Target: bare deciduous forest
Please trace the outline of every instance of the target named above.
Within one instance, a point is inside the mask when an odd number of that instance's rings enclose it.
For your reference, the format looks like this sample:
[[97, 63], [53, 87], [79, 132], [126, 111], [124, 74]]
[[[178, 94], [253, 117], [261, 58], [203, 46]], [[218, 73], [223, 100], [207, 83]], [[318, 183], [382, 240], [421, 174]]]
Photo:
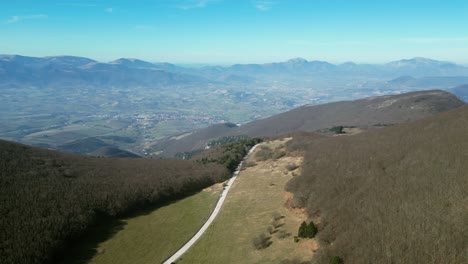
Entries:
[[305, 151], [303, 174], [294, 178], [288, 184], [287, 189], [294, 193], [294, 203], [296, 207], [306, 207], [309, 216], [314, 220], [319, 220], [317, 238], [320, 244], [316, 257], [319, 263], [329, 263], [331, 256], [339, 256], [347, 263], [468, 263], [467, 247], [468, 219], [467, 201], [468, 179], [468, 107], [464, 107], [413, 123], [378, 129], [353, 136], [322, 137], [314, 134], [298, 134], [288, 146], [290, 150]]
[[67, 247], [69, 243], [79, 238], [94, 223], [101, 218], [125, 216], [148, 206], [167, 202], [188, 195], [212, 184], [226, 179], [231, 175], [225, 166], [216, 163], [204, 164], [191, 161], [151, 159], [97, 158], [55, 152], [4, 141], [0, 141], [0, 255], [1, 263], [53, 263]]

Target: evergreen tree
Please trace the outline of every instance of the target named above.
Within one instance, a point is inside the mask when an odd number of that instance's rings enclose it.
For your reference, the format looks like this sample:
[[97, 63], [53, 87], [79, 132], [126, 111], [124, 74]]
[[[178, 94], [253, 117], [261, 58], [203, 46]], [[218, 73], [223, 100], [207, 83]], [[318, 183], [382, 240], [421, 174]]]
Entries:
[[314, 238], [318, 230], [317, 229], [315, 225], [312, 220], [308, 225], [305, 221], [304, 221], [299, 228], [298, 233], [298, 237], [303, 238]]
[[338, 256], [333, 256], [330, 263], [333, 264], [342, 264], [345, 262]]
[[298, 237], [302, 238], [306, 238], [307, 236], [306, 237], [308, 227], [305, 221], [300, 225], [298, 232]]
[[314, 223], [313, 222], [312, 220], [307, 227], [307, 236], [308, 238], [312, 238], [315, 237], [316, 234], [318, 230], [317, 229]]

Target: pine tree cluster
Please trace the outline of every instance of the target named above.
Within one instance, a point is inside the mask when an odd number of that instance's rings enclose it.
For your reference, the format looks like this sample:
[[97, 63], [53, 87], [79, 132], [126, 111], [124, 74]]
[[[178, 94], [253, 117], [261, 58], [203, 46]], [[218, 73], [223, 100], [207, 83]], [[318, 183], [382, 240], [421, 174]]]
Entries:
[[314, 238], [318, 230], [317, 229], [315, 225], [312, 220], [308, 225], [305, 221], [304, 221], [299, 228], [298, 233], [298, 237], [303, 238]]

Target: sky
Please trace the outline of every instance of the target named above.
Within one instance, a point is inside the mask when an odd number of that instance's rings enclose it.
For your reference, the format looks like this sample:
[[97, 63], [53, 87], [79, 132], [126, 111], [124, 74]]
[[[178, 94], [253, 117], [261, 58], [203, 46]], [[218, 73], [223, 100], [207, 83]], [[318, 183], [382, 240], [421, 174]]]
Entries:
[[425, 57], [468, 65], [468, 0], [374, 0], [370, 1], [364, 0], [132, 0], [0, 0], [0, 54], [17, 54], [29, 56], [43, 56], [70, 55], [87, 57], [102, 61], [109, 61], [121, 58], [137, 58], [154, 62], [217, 64], [277, 62], [299, 57], [309, 60], [323, 60], [335, 63], [351, 61], [361, 63], [381, 63], [415, 57]]

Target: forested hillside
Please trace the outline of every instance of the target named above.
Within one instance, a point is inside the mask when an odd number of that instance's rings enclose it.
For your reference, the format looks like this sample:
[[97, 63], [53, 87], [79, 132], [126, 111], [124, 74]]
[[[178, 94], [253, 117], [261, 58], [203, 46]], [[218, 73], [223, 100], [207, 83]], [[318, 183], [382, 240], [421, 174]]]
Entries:
[[139, 210], [149, 205], [161, 204], [200, 190], [214, 183], [219, 182], [229, 177], [229, 172], [225, 166], [216, 163], [204, 164], [190, 161], [151, 159], [97, 158], [55, 152], [4, 141], [0, 141], [0, 262], [20, 264], [25, 263], [49, 263], [57, 260], [71, 242], [79, 238], [95, 221], [109, 217], [120, 217]]
[[287, 189], [294, 193], [294, 206], [306, 208], [310, 218], [319, 223], [317, 237], [320, 244], [316, 257], [319, 263], [329, 263], [331, 256], [339, 256], [347, 263], [468, 263], [468, 228], [467, 192], [468, 188], [468, 106], [463, 107], [417, 122], [378, 129], [352, 136], [321, 137], [316, 135], [298, 135], [288, 147], [292, 150], [305, 150], [303, 174], [290, 180]]

